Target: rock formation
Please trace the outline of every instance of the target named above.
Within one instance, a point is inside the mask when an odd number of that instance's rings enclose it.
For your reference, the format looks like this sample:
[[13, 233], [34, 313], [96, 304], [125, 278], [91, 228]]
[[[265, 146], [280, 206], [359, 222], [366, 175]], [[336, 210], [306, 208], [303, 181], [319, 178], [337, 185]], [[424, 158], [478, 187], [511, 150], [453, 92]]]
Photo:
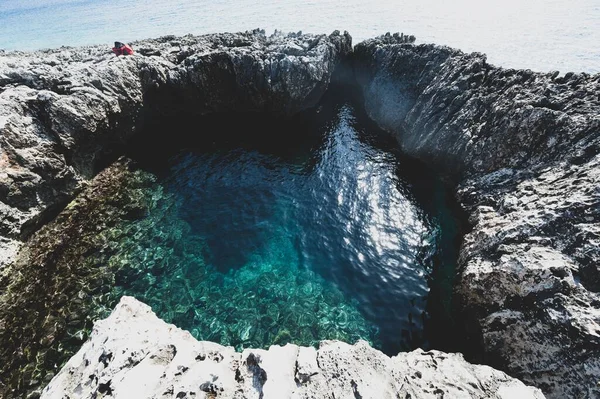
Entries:
[[106, 315], [108, 306], [112, 307], [116, 301], [111, 290], [117, 273], [124, 270], [122, 265], [115, 265], [114, 257], [122, 245], [132, 245], [131, 241], [140, 241], [142, 236], [152, 240], [155, 247], [176, 240], [168, 234], [158, 234], [151, 229], [153, 217], [141, 226], [135, 222], [150, 213], [178, 222], [168, 196], [164, 195], [152, 175], [135, 169], [127, 160], [118, 160], [98, 174], [67, 207], [51, 222], [45, 225], [30, 238], [11, 264], [0, 271], [0, 343], [0, 358], [5, 359], [0, 365], [0, 398], [20, 397], [20, 392], [34, 390], [51, 379], [60, 364], [64, 363], [85, 341], [95, 319]]
[[260, 30], [245, 33], [176, 37], [170, 36], [133, 43], [138, 55], [115, 57], [108, 47], [97, 46], [29, 52], [8, 52], [0, 54], [0, 221], [0, 267], [10, 262], [25, 239], [59, 211], [97, 171], [98, 165], [108, 154], [117, 153], [126, 139], [152, 122], [151, 118], [158, 109], [162, 118], [191, 109], [196, 115], [220, 111], [256, 111], [287, 115], [315, 105], [328, 86], [334, 68], [351, 49], [350, 35], [336, 32], [330, 35], [275, 34], [268, 37]]
[[546, 73], [504, 69], [487, 64], [483, 53], [466, 54], [454, 49], [432, 45], [407, 45], [388, 36], [366, 41], [357, 45], [354, 53], [357, 78], [365, 94], [365, 107], [375, 121], [394, 134], [403, 150], [435, 166], [454, 184], [461, 204], [468, 213], [472, 230], [464, 239], [459, 258], [459, 281], [456, 287], [457, 314], [461, 315], [479, 361], [489, 364], [542, 389], [550, 397], [596, 397], [600, 394], [600, 182], [600, 75]]
[[[89, 305], [107, 292], [116, 271], [107, 264], [98, 269], [85, 258], [91, 254], [110, 255], [110, 242], [126, 238], [124, 230], [113, 237], [115, 226], [122, 226], [154, 206], [155, 200], [140, 192], [152, 185], [152, 179], [129, 171], [125, 163], [115, 164], [90, 184], [90, 179], [107, 163], [123, 152], [123, 145], [132, 136], [156, 120], [189, 110], [196, 115], [220, 111], [263, 112], [278, 115], [289, 115], [316, 104], [326, 89], [336, 66], [352, 48], [349, 34], [307, 35], [277, 33], [268, 37], [260, 30], [242, 33], [176, 37], [170, 36], [132, 43], [138, 55], [116, 58], [109, 47], [95, 46], [30, 52], [7, 52], [0, 55], [0, 323], [0, 352], [6, 360], [0, 367], [0, 396], [15, 397], [26, 391], [35, 390], [71, 352], [70, 345], [82, 341], [95, 315], [89, 313]], [[39, 230], [79, 193], [83, 193], [54, 222]], [[23, 309], [31, 310], [23, 316]]]
[[[353, 69], [371, 118], [396, 137], [402, 150], [436, 167], [452, 184], [472, 226], [461, 248], [456, 296], [457, 310], [470, 340], [469, 359], [490, 365], [543, 390], [550, 397], [600, 397], [600, 120], [600, 75], [544, 73], [500, 68], [487, 64], [484, 54], [467, 54], [446, 47], [412, 44], [414, 37], [390, 35], [365, 41], [352, 49], [349, 34], [266, 36], [259, 30], [245, 33], [160, 38], [133, 43], [137, 55], [116, 58], [107, 47], [64, 48], [30, 53], [10, 52], [0, 54], [0, 305], [0, 346], [9, 360], [2, 363], [0, 395], [16, 397], [45, 383], [43, 369], [58, 367], [66, 352], [55, 352], [69, 329], [89, 324], [91, 315], [81, 315], [87, 293], [100, 288], [86, 285], [97, 273], [109, 282], [114, 269], [90, 270], [84, 258], [98, 249], [94, 233], [95, 223], [86, 223], [85, 212], [108, 225], [125, 223], [151, 205], [151, 200], [135, 196], [136, 186], [153, 183], [127, 169], [126, 163], [116, 164], [90, 183], [99, 170], [122, 154], [124, 143], [158, 119], [185, 113], [200, 115], [220, 111], [255, 111], [288, 116], [316, 104], [342, 61]], [[141, 351], [125, 366], [127, 359], [92, 351], [103, 350], [96, 337], [109, 333], [110, 322], [99, 323], [95, 336], [67, 366], [73, 373], [90, 372], [99, 379], [76, 382], [63, 371], [44, 394], [49, 396], [62, 387], [76, 394], [88, 392], [125, 394], [123, 382], [137, 373], [162, 370], [166, 373], [159, 387], [196, 391], [210, 395], [240, 389], [248, 396], [264, 394], [279, 380], [283, 389], [297, 389], [298, 395], [310, 395], [309, 388], [363, 398], [380, 389], [413, 394], [454, 394], [452, 383], [475, 395], [502, 395], [516, 389], [539, 395], [501, 373], [464, 363], [460, 356], [416, 351], [390, 359], [361, 343], [354, 346], [326, 341], [318, 351], [290, 346], [263, 351], [251, 350], [239, 354], [215, 344], [194, 342], [184, 333], [167, 326], [177, 337], [160, 336], [162, 348], [157, 351], [138, 341], [118, 342], [119, 327], [110, 333], [116, 342]], [[172, 363], [188, 353], [173, 351], [171, 338], [198, 354], [217, 350], [228, 369], [212, 380], [199, 359], [197, 387], [187, 380], [193, 365]], [[465, 385], [456, 375], [444, 382], [432, 369], [434, 364], [460, 367], [470, 381]], [[144, 307], [129, 301], [110, 318], [125, 317], [136, 306], [144, 319], [152, 318]], [[138, 183], [121, 186], [135, 200], [128, 206], [115, 188], [124, 179]], [[273, 367], [273, 357], [284, 354], [289, 366]], [[29, 326], [14, 330], [24, 308]], [[98, 358], [88, 365], [79, 365], [88, 350]], [[365, 369], [353, 369], [357, 358], [371, 362]], [[83, 193], [50, 224], [40, 228], [57, 215], [79, 193]], [[348, 384], [324, 384], [332, 376]], [[364, 374], [380, 382], [372, 386]], [[65, 272], [77, 277], [66, 283]], [[91, 214], [99, 203], [104, 211]]]
[[437, 351], [426, 352], [418, 350], [389, 358], [362, 341], [352, 345], [338, 341], [323, 341], [318, 349], [288, 344], [284, 346], [273, 345], [268, 350], [246, 349], [241, 353], [215, 343], [196, 341], [190, 334], [157, 318], [148, 306], [130, 297], [124, 296], [109, 318], [97, 322], [90, 338], [43, 391], [41, 399], [108, 397], [117, 398], [348, 398], [437, 398], [441, 397], [462, 398], [544, 398], [540, 391], [487, 366], [476, 366], [465, 362], [460, 354], [447, 354]]

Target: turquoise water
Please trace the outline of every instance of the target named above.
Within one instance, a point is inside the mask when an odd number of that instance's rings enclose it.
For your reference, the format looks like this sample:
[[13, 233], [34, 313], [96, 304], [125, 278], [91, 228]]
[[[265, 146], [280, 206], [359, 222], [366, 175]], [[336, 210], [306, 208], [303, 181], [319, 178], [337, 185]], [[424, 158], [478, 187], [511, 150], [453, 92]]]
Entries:
[[117, 258], [138, 266], [119, 275], [116, 291], [134, 296], [151, 305], [159, 316], [191, 332], [196, 338], [216, 341], [239, 349], [289, 343], [314, 346], [322, 339], [339, 339], [352, 343], [361, 337], [387, 353], [434, 345], [439, 341], [439, 322], [444, 324], [448, 333], [449, 291], [453, 275], [457, 233], [452, 209], [448, 208], [442, 183], [424, 166], [395, 152], [395, 143], [375, 128], [350, 102], [325, 100], [319, 107], [291, 120], [274, 120], [267, 115], [218, 115], [156, 126], [154, 133], [147, 132], [132, 148], [132, 155], [159, 177], [163, 190], [174, 200], [171, 210], [181, 222], [155, 216], [158, 221], [152, 228], [177, 237], [172, 247], [156, 248], [151, 237], [126, 248]]
[[270, 33], [277, 29], [289, 32], [331, 33], [334, 29], [350, 31], [355, 43], [388, 32], [402, 32], [416, 35], [418, 42], [450, 45], [468, 52], [477, 51], [487, 53], [489, 62], [500, 66], [544, 71], [557, 70], [561, 72], [600, 72], [600, 5], [597, 0], [490, 0], [486, 1], [458, 0], [451, 2], [439, 0], [401, 1], [378, 0], [367, 2], [359, 0], [280, 1], [222, 0], [1, 0], [0, 5], [0, 48], [31, 50], [51, 47], [105, 44], [109, 53], [114, 40], [130, 41], [172, 34], [201, 34], [227, 31], [232, 32], [261, 28]]

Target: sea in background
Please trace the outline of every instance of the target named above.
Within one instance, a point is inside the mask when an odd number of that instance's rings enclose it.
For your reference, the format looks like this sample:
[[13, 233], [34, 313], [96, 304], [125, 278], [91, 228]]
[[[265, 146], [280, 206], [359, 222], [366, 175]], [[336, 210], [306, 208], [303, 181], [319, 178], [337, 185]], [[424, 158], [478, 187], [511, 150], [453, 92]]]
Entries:
[[475, 51], [487, 54], [489, 62], [497, 66], [546, 71], [599, 73], [600, 69], [600, 1], [596, 0], [456, 0], [451, 2], [438, 0], [400, 1], [378, 0], [367, 1], [351, 0], [291, 0], [285, 1], [216, 0], [1, 0], [0, 5], [0, 50], [33, 50], [47, 48], [103, 44], [110, 48], [115, 40], [127, 42], [166, 35], [203, 34], [219, 32], [236, 32], [260, 28], [271, 34], [275, 29], [286, 32], [330, 33], [334, 30], [349, 31], [355, 43], [388, 32], [399, 32], [415, 35], [418, 43], [432, 43], [448, 45], [469, 52]]

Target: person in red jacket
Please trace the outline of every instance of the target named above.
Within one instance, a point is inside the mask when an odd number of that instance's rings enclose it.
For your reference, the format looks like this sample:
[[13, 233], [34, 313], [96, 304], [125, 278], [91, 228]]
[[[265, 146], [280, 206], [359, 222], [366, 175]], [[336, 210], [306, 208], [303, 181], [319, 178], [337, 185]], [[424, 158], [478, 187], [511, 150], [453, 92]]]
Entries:
[[130, 46], [126, 44], [121, 42], [115, 41], [114, 46], [112, 50], [117, 56], [120, 55], [133, 55], [133, 50]]

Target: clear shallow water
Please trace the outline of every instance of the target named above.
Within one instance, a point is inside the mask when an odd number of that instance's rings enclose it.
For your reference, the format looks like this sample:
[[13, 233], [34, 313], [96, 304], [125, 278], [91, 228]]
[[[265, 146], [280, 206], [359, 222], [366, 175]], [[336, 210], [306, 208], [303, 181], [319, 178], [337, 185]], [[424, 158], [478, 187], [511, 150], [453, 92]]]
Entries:
[[355, 0], [340, 1], [330, 0], [310, 1], [292, 0], [288, 1], [214, 0], [206, 1], [174, 0], [4, 0], [0, 4], [0, 48], [30, 50], [67, 45], [107, 44], [107, 52], [115, 40], [130, 41], [172, 34], [176, 35], [242, 31], [261, 28], [270, 33], [277, 29], [289, 32], [329, 33], [336, 29], [349, 31], [355, 43], [388, 32], [402, 32], [416, 35], [418, 42], [444, 44], [469, 52], [476, 51], [487, 53], [489, 63], [505, 67], [531, 69], [537, 71], [583, 72], [600, 73], [600, 3], [596, 0], [492, 0], [488, 1], [460, 0], [449, 2], [438, 0], [406, 1], [377, 0], [368, 2]]
[[[173, 133], [195, 143], [183, 150], [150, 144], [152, 135], [145, 136], [143, 147], [138, 149], [174, 204], [170, 209], [181, 221], [173, 224], [173, 217], [149, 216], [158, 220], [150, 229], [177, 237], [172, 247], [156, 249], [152, 237], [124, 247], [114, 262], [137, 265], [119, 275], [115, 295], [130, 294], [150, 304], [159, 316], [186, 329], [199, 339], [212, 340], [241, 349], [291, 342], [303, 345], [316, 345], [321, 339], [340, 339], [352, 343], [362, 337], [390, 355], [419, 346], [427, 347], [437, 339], [439, 325], [448, 314], [449, 296], [443, 287], [450, 287], [454, 268], [455, 221], [444, 199], [444, 187], [425, 167], [390, 150], [396, 145], [370, 125], [349, 103], [325, 102], [322, 106], [295, 120], [271, 123], [268, 116], [216, 116], [195, 121], [197, 128]], [[156, 127], [159, 135], [167, 130], [180, 127]], [[148, 153], [144, 145], [155, 148]]]

